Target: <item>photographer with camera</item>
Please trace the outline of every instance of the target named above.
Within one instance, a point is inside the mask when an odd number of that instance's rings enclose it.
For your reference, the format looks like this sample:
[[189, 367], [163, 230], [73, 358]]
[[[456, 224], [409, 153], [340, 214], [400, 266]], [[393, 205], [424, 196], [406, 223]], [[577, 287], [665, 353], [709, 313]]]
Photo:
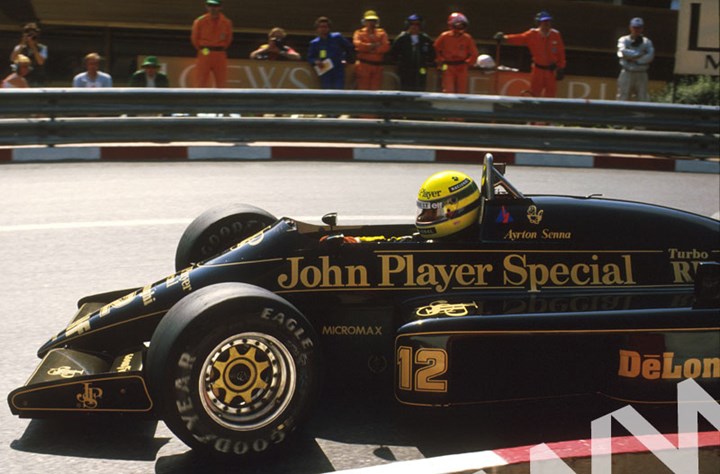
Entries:
[[633, 95], [638, 101], [648, 101], [648, 69], [655, 55], [653, 44], [647, 37], [643, 36], [644, 22], [642, 18], [636, 17], [631, 20], [629, 26], [630, 34], [619, 38], [617, 46], [617, 54], [621, 68], [617, 83], [617, 94], [616, 99], [625, 101], [630, 100]]
[[268, 43], [261, 46], [250, 54], [250, 59], [267, 60], [300, 60], [301, 58], [300, 54], [290, 47], [285, 44], [286, 33], [284, 29], [275, 26], [268, 34]]
[[30, 59], [30, 71], [25, 78], [31, 87], [43, 87], [45, 84], [45, 70], [44, 65], [48, 57], [48, 50], [46, 45], [39, 43], [39, 39], [40, 30], [36, 23], [29, 23], [24, 26], [20, 43], [15, 46], [10, 56], [11, 63], [15, 63], [18, 57], [22, 55]]

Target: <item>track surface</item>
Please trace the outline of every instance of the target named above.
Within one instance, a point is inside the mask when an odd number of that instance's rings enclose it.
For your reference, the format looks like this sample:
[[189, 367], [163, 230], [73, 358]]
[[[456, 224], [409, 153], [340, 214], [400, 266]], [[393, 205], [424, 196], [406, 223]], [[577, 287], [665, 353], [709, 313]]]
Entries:
[[[0, 166], [0, 251], [4, 269], [0, 273], [0, 319], [3, 329], [0, 363], [0, 392], [5, 394], [24, 383], [39, 362], [34, 351], [70, 320], [78, 298], [87, 294], [142, 285], [173, 272], [174, 249], [186, 225], [203, 210], [214, 205], [236, 201], [254, 204], [278, 216], [285, 215], [317, 222], [325, 212], [338, 211], [340, 222], [412, 222], [417, 188], [430, 173], [449, 167], [439, 164], [196, 162], [192, 163], [89, 163], [21, 164]], [[81, 472], [299, 472], [316, 473], [454, 453], [561, 440], [590, 436], [590, 420], [615, 409], [586, 399], [481, 407], [468, 414], [435, 420], [424, 413], [405, 414], [366, 402], [335, 398], [324, 402], [309, 425], [283, 455], [248, 466], [225, 466], [198, 459], [161, 423], [127, 421], [101, 424], [21, 420], [11, 416], [7, 407], [0, 408], [0, 455], [5, 473]], [[518, 189], [529, 194], [554, 193], [581, 195], [596, 193], [609, 197], [651, 202], [717, 217], [720, 206], [720, 179], [719, 175], [579, 169], [512, 167], [507, 174]], [[674, 430], [674, 415], [657, 409], [647, 413], [659, 429]], [[481, 166], [457, 165], [461, 169], [479, 178]]]

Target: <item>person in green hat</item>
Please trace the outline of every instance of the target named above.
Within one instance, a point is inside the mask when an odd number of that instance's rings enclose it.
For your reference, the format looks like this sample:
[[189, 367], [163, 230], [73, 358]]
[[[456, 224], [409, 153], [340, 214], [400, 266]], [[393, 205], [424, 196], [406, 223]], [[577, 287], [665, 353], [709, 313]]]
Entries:
[[168, 78], [164, 73], [160, 72], [160, 64], [156, 56], [147, 56], [141, 65], [141, 69], [135, 72], [131, 77], [129, 87], [169, 87], [169, 82]]

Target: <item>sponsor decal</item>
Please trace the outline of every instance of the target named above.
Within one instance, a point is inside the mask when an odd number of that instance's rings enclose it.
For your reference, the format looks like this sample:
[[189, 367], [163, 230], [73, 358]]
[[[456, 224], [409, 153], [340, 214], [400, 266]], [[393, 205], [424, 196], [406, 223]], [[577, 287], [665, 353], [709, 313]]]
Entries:
[[542, 262], [535, 262], [535, 255], [522, 253], [507, 253], [502, 260], [494, 259], [494, 263], [469, 263], [451, 264], [427, 263], [423, 257], [412, 254], [376, 254], [379, 273], [372, 273], [379, 280], [371, 281], [371, 272], [366, 265], [334, 265], [329, 256], [320, 256], [314, 265], [307, 262], [306, 257], [292, 257], [285, 260], [290, 267], [276, 278], [281, 290], [309, 289], [378, 288], [427, 289], [440, 293], [452, 288], [480, 288], [492, 285], [501, 285], [508, 287], [524, 288], [531, 292], [538, 292], [542, 287], [589, 286], [623, 286], [636, 284], [631, 255], [610, 253], [584, 255], [571, 263], [549, 261], [545, 258]]
[[268, 227], [245, 239], [234, 246], [230, 249], [235, 250], [245, 245], [252, 246], [256, 246], [260, 244], [264, 239], [265, 231], [270, 227]]
[[190, 268], [181, 272], [171, 276], [167, 278], [165, 284], [167, 289], [168, 288], [177, 284], [180, 284], [183, 291], [188, 292], [192, 291], [192, 287], [190, 279]]
[[512, 241], [521, 240], [568, 240], [572, 239], [572, 232], [566, 231], [555, 231], [545, 228], [540, 231], [516, 230], [509, 230], [504, 234], [503, 239]]
[[[452, 193], [466, 186], [470, 183], [470, 179], [466, 178], [464, 180], [459, 183], [454, 185], [449, 188], [449, 192]], [[452, 179], [456, 181], [460, 178], [454, 176]]]
[[501, 206], [501, 209], [495, 221], [497, 223], [506, 224], [514, 222], [513, 218], [507, 210], [505, 206]]
[[108, 304], [101, 308], [99, 312], [99, 316], [102, 317], [106, 316], [113, 309], [122, 307], [132, 302], [135, 297], [140, 292], [136, 291], [120, 298]]
[[441, 191], [428, 191], [423, 188], [421, 188], [419, 192], [419, 196], [417, 197], [427, 200], [433, 199], [438, 197], [441, 195]]
[[530, 205], [527, 211], [527, 216], [528, 220], [531, 224], [538, 225], [542, 221], [544, 210], [538, 210], [535, 205]]
[[322, 335], [337, 336], [382, 336], [382, 326], [351, 326], [338, 325], [334, 326], [323, 326], [322, 331]]
[[709, 252], [696, 249], [683, 250], [675, 248], [669, 248], [668, 255], [673, 273], [673, 283], [693, 283], [695, 273], [700, 262], [710, 260]]
[[62, 367], [52, 368], [48, 370], [47, 374], [51, 376], [58, 376], [64, 378], [71, 378], [85, 374], [83, 369], [73, 369], [69, 366], [60, 366]]
[[661, 354], [642, 354], [636, 351], [620, 349], [619, 354], [619, 361], [618, 376], [628, 378], [641, 378], [647, 380], [673, 380], [697, 378], [706, 379], [720, 379], [720, 357], [710, 357], [702, 358], [690, 357], [677, 361], [674, 352], [665, 352]]
[[131, 353], [125, 356], [122, 361], [120, 365], [117, 369], [118, 372], [126, 372], [131, 370], [132, 368], [132, 360], [135, 354]]
[[428, 317], [440, 315], [443, 315], [455, 317], [464, 316], [468, 314], [468, 308], [472, 307], [476, 309], [479, 307], [476, 302], [467, 303], [460, 303], [450, 304], [444, 300], [441, 300], [430, 303], [430, 305], [421, 307], [416, 310], [416, 315], [420, 317]]
[[83, 383], [83, 391], [76, 395], [76, 399], [79, 403], [78, 404], [78, 408], [87, 409], [93, 409], [97, 408], [98, 404], [98, 399], [102, 399], [103, 391], [100, 387], [93, 387], [91, 383], [87, 382], [88, 383]]
[[147, 306], [151, 304], [155, 301], [154, 294], [155, 290], [152, 285], [148, 285], [143, 288], [141, 293], [142, 303], [143, 301], [143, 306]]
[[79, 335], [91, 329], [90, 319], [90, 315], [88, 314], [73, 322], [66, 328], [65, 333], [65, 337], [69, 337], [75, 334]]

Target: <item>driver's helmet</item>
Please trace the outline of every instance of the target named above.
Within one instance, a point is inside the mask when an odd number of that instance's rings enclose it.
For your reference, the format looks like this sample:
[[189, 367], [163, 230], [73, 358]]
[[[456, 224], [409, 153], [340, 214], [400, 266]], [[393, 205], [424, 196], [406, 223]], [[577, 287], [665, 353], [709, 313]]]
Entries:
[[467, 175], [461, 172], [453, 171], [442, 171], [431, 176], [423, 183], [418, 193], [417, 205], [418, 209], [416, 220], [416, 226], [421, 236], [429, 239], [449, 236], [469, 227], [478, 220], [481, 197], [477, 184]]

